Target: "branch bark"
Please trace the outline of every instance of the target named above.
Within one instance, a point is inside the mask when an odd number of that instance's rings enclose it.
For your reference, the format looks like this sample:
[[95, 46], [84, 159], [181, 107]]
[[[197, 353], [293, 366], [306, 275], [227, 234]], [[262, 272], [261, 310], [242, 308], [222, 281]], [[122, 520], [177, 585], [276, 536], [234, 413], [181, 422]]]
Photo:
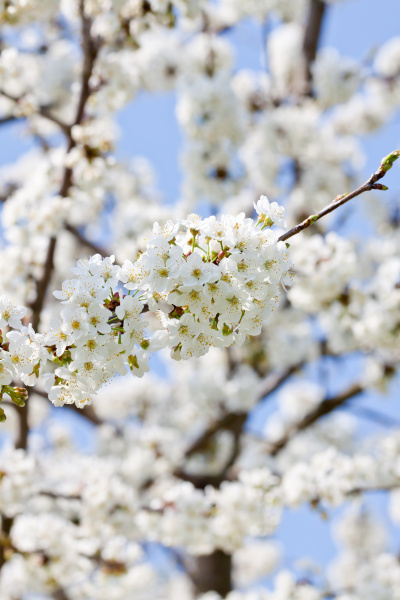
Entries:
[[[81, 89], [74, 122], [66, 131], [68, 141], [67, 152], [69, 152], [76, 144], [71, 134], [73, 126], [81, 123], [83, 119], [86, 104], [90, 96], [90, 79], [94, 65], [97, 56], [98, 48], [90, 34], [91, 20], [85, 15], [85, 0], [80, 0], [79, 9], [82, 24], [81, 29], [83, 56], [83, 66], [81, 80]], [[48, 286], [52, 276], [54, 268], [54, 259], [57, 241], [54, 235], [49, 241], [46, 257], [44, 264], [42, 276], [36, 283], [36, 297], [30, 307], [33, 313], [32, 320], [32, 325], [35, 330], [38, 329]], [[22, 448], [26, 448], [28, 432], [28, 402], [20, 413], [20, 434], [18, 442]], [[64, 173], [60, 190], [59, 195], [63, 197], [67, 196], [72, 184], [72, 169], [66, 167]]]
[[302, 222], [283, 234], [278, 239], [278, 241], [285, 241], [307, 228], [318, 220], [330, 213], [351, 200], [365, 192], [373, 190], [387, 190], [387, 187], [377, 183], [381, 179], [385, 176], [387, 172], [392, 166], [394, 161], [398, 159], [400, 155], [400, 150], [396, 150], [383, 159], [379, 168], [365, 183], [352, 192], [338, 196], [328, 205], [320, 211], [310, 216]]
[[73, 235], [76, 239], [78, 241], [84, 246], [91, 250], [95, 254], [100, 254], [103, 258], [109, 255], [107, 251], [102, 248], [89, 240], [82, 235], [76, 228], [68, 224], [64, 228]]
[[317, 406], [314, 410], [309, 413], [299, 422], [292, 425], [279, 440], [270, 445], [269, 450], [269, 454], [272, 456], [276, 456], [287, 444], [295, 435], [311, 426], [322, 417], [325, 416], [346, 403], [347, 401], [364, 392], [364, 388], [358, 384], [354, 384], [349, 389], [333, 398], [326, 399]]
[[[71, 132], [71, 127], [56, 117], [51, 111], [52, 106], [39, 106], [37, 110], [38, 114], [42, 116], [48, 120], [54, 123], [70, 138]], [[17, 121], [29, 118], [25, 115], [9, 115], [0, 119], [0, 125], [6, 123], [13, 121]], [[9, 100], [17, 104], [23, 100], [24, 96], [18, 97], [14, 96], [10, 94], [4, 90], [0, 89], [0, 94]]]
[[13, 523], [13, 518], [5, 516], [6, 515], [1, 515], [1, 519], [0, 540], [0, 571], [7, 559], [6, 555], [7, 549], [9, 546], [9, 542], [10, 534]]
[[324, 16], [326, 12], [326, 3], [321, 0], [311, 0], [308, 19], [305, 31], [303, 43], [303, 54], [305, 62], [304, 71], [304, 81], [305, 79], [304, 92], [307, 95], [311, 95], [312, 91], [312, 87], [311, 83], [312, 79], [311, 67], [316, 57], [318, 47], [321, 35]]
[[[213, 437], [220, 431], [230, 431], [234, 433], [240, 433], [247, 418], [248, 412], [242, 412], [238, 413], [230, 413], [226, 414], [216, 421], [188, 447], [184, 456], [188, 457], [202, 450]], [[258, 401], [260, 401], [270, 394], [278, 389], [288, 378], [303, 365], [300, 364], [289, 368], [282, 372], [278, 373], [272, 373], [266, 377], [260, 390]]]
[[194, 559], [195, 565], [193, 569], [188, 571], [191, 578], [195, 586], [197, 594], [204, 594], [210, 591], [216, 591], [223, 599], [232, 589], [231, 571], [232, 557], [220, 550], [217, 550], [209, 555], [199, 556]]

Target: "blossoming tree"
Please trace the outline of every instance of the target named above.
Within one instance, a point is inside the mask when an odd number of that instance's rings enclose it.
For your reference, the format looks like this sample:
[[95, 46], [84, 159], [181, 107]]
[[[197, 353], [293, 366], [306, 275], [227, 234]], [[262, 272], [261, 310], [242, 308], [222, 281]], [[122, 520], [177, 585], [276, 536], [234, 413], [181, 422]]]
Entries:
[[[360, 185], [361, 137], [384, 127], [400, 106], [400, 38], [391, 39], [363, 64], [320, 46], [321, 29], [335, 0], [48, 0], [1, 0], [0, 124], [5, 128], [16, 122], [32, 140], [32, 149], [1, 170], [2, 238], [0, 269], [0, 435], [0, 600], [124, 600], [137, 599], [204, 600], [391, 600], [400, 598], [400, 566], [380, 524], [368, 511], [368, 496], [378, 489], [390, 497], [389, 514], [394, 524], [400, 523], [400, 432], [395, 419], [380, 412], [379, 400], [397, 384], [400, 341], [400, 273], [398, 211], [383, 194], [400, 151], [390, 152], [364, 184]], [[141, 157], [127, 164], [115, 158], [116, 117], [143, 90], [149, 93], [176, 91], [176, 116], [184, 137], [182, 198], [171, 206], [160, 202], [151, 166]], [[326, 519], [335, 507], [345, 507], [337, 530], [342, 550], [325, 575], [290, 563], [291, 546], [279, 544], [279, 527], [288, 511], [305, 504]], [[229, 34], [247, 20], [264, 35], [265, 70], [236, 69]], [[83, 425], [92, 442], [84, 453], [74, 427]], [[361, 241], [350, 220], [351, 210], [363, 224]], [[378, 425], [369, 435], [357, 415]]]

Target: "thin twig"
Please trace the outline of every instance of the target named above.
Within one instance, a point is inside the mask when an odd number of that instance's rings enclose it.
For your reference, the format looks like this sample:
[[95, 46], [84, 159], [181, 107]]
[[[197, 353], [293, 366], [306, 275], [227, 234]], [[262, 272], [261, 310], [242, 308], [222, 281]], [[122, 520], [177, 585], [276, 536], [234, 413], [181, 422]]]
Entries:
[[[92, 406], [88, 405], [82, 408], [78, 408], [75, 404], [67, 404], [63, 406], [63, 410], [70, 410], [78, 413], [82, 416], [88, 421], [96, 425], [100, 425], [104, 423], [104, 422], [94, 411]], [[32, 392], [48, 400], [48, 394], [45, 392], [35, 387], [34, 387]], [[7, 402], [7, 404], [13, 404], [8, 402]], [[5, 404], [4, 400], [2, 404]]]
[[296, 235], [320, 219], [338, 208], [354, 198], [365, 192], [373, 190], [387, 190], [387, 187], [377, 183], [381, 179], [385, 176], [387, 172], [392, 166], [394, 161], [398, 159], [400, 155], [400, 150], [396, 150], [383, 159], [380, 167], [365, 183], [355, 190], [349, 193], [338, 196], [328, 205], [320, 211], [310, 216], [301, 223], [297, 225], [279, 237], [277, 241], [284, 241]]
[[89, 240], [82, 235], [76, 228], [68, 224], [64, 228], [73, 235], [81, 244], [85, 246], [91, 250], [96, 254], [100, 254], [103, 258], [109, 255], [107, 251], [102, 248]]
[[358, 384], [356, 384], [351, 386], [348, 390], [332, 398], [328, 398], [323, 401], [312, 411], [307, 414], [301, 421], [290, 426], [283, 436], [278, 440], [269, 446], [268, 451], [271, 456], [276, 456], [287, 444], [294, 436], [311, 426], [321, 418], [329, 414], [344, 404], [349, 400], [359, 395], [364, 392], [364, 387]]
[[[54, 123], [63, 130], [66, 135], [70, 138], [71, 132], [71, 127], [56, 117], [50, 110], [50, 109], [55, 107], [49, 106], [39, 106], [37, 110], [38, 114], [39, 114], [48, 120]], [[0, 94], [4, 97], [18, 105], [23, 99], [24, 95], [17, 97], [10, 94], [4, 90], [0, 88]], [[2, 124], [11, 121], [15, 121], [25, 119], [29, 117], [26, 115], [10, 115], [1, 119], [0, 120], [0, 124]]]
[[348, 411], [382, 426], [387, 427], [400, 427], [400, 421], [392, 416], [386, 415], [375, 410], [367, 407], [352, 406], [347, 408]]

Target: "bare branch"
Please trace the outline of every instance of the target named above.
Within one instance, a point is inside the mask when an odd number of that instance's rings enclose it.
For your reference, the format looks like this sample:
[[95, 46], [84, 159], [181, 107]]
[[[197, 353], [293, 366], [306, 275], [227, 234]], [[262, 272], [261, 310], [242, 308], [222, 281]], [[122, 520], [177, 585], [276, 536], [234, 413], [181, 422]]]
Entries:
[[97, 245], [86, 238], [74, 227], [68, 224], [64, 228], [69, 232], [83, 245], [92, 250], [94, 254], [100, 254], [103, 258], [109, 255], [107, 251]]
[[[208, 442], [220, 431], [230, 431], [234, 434], [240, 433], [247, 418], [247, 412], [241, 412], [239, 413], [230, 413], [226, 414], [216, 421], [202, 434], [192, 443], [186, 451], [185, 456], [189, 457], [205, 448]], [[297, 365], [287, 369], [283, 372], [277, 373], [272, 373], [266, 377], [261, 387], [258, 400], [259, 401], [278, 389], [293, 373], [301, 367], [301, 365]]]
[[275, 456], [280, 452], [295, 435], [311, 426], [321, 418], [332, 412], [336, 409], [343, 405], [349, 400], [359, 395], [364, 392], [364, 388], [357, 383], [344, 392], [332, 398], [327, 398], [317, 406], [314, 410], [310, 412], [299, 422], [292, 425], [279, 440], [270, 445], [269, 450], [270, 455]]
[[56, 245], [56, 240], [55, 236], [50, 238], [43, 270], [42, 276], [40, 280], [36, 281], [36, 299], [29, 305], [33, 313], [32, 318], [32, 326], [36, 332], [40, 322], [41, 313], [43, 306], [48, 285], [52, 275], [54, 267], [54, 257]]
[[[70, 138], [71, 132], [71, 127], [59, 119], [51, 112], [51, 108], [55, 108], [51, 106], [39, 106], [37, 110], [39, 114], [48, 120], [51, 121], [61, 128], [66, 135]], [[10, 94], [4, 90], [0, 89], [0, 95], [4, 96], [4, 97], [18, 105], [23, 99], [24, 95], [17, 97]], [[23, 120], [29, 117], [26, 115], [14, 116], [16, 115], [9, 115], [0, 119], [0, 124], [12, 121]]]
[[58, 588], [53, 594], [53, 596], [54, 600], [69, 600], [69, 599], [65, 592], [63, 588]]
[[[85, 14], [85, 0], [80, 0], [79, 8], [82, 25], [82, 45], [84, 57], [82, 73], [81, 88], [74, 125], [80, 124], [83, 119], [85, 107], [91, 93], [90, 86], [90, 79], [97, 55], [98, 49], [90, 35], [91, 21]], [[43, 270], [42, 277], [36, 281], [36, 297], [29, 307], [33, 310], [32, 325], [36, 331], [39, 326], [42, 311], [48, 286], [50, 282], [54, 268], [54, 259], [56, 247], [56, 236], [50, 238]], [[26, 447], [28, 430], [28, 420], [27, 413], [28, 409], [26, 404], [24, 409], [20, 412], [20, 428], [21, 432], [20, 439], [21, 447]], [[72, 168], [65, 168], [62, 182], [59, 193], [60, 196], [66, 197], [72, 184]], [[67, 152], [69, 152], [76, 144], [70, 133], [72, 127], [68, 129], [68, 143]]]
[[104, 422], [94, 411], [92, 406], [88, 405], [82, 408], [77, 407], [75, 404], [67, 404], [69, 405], [64, 405], [63, 409], [68, 409], [84, 417], [88, 421], [95, 425], [100, 425], [104, 423]]
[[[103, 421], [95, 412], [92, 406], [88, 405], [82, 408], [78, 408], [75, 404], [67, 404], [63, 406], [63, 410], [69, 410], [77, 413], [82, 416], [87, 420], [95, 425], [102, 425]], [[48, 400], [48, 396], [47, 393], [35, 387], [34, 387], [32, 391], [42, 397]], [[6, 404], [12, 404], [11, 402]], [[3, 404], [5, 403], [3, 400]]]
[[[82, 23], [82, 46], [84, 54], [84, 61], [82, 75], [81, 89], [74, 125], [78, 124], [83, 120], [85, 106], [90, 94], [90, 87], [89, 83], [97, 53], [97, 48], [92, 39], [90, 33], [91, 20], [85, 15], [84, 4], [84, 0], [80, 0], [80, 12]], [[54, 258], [56, 246], [56, 237], [50, 238], [42, 277], [37, 283], [37, 293], [35, 301], [31, 305], [33, 312], [33, 316], [32, 325], [36, 331], [40, 322], [40, 317], [43, 306], [47, 288], [53, 272], [54, 266]], [[61, 197], [66, 197], [72, 184], [72, 170], [66, 167], [64, 174], [59, 194]], [[75, 142], [72, 137], [69, 137], [68, 152], [75, 146]]]
[[10, 534], [14, 519], [14, 517], [8, 517], [2, 513], [1, 516], [0, 542], [0, 571], [7, 559], [6, 553], [8, 548], [10, 547]]
[[188, 573], [192, 580], [195, 586], [197, 594], [205, 594], [211, 590], [216, 592], [224, 599], [232, 588], [232, 581], [231, 577], [232, 565], [232, 559], [231, 555], [226, 553], [221, 550], [217, 549], [212, 554], [199, 556], [194, 559], [194, 564], [193, 568], [188, 567]]
[[186, 451], [185, 456], [188, 457], [204, 449], [211, 438], [215, 436], [220, 431], [230, 431], [234, 433], [242, 428], [247, 418], [247, 413], [243, 412], [239, 413], [228, 413], [222, 417], [213, 424], [198, 438], [191, 445]]
[[383, 159], [379, 168], [364, 184], [352, 192], [338, 196], [328, 205], [324, 209], [313, 215], [311, 215], [301, 223], [297, 225], [279, 237], [278, 241], [284, 241], [296, 235], [314, 223], [321, 218], [332, 212], [344, 204], [363, 193], [374, 189], [379, 190], [387, 190], [387, 187], [377, 183], [376, 182], [383, 178], [388, 170], [392, 167], [394, 161], [398, 159], [400, 155], [400, 150], [396, 150]]
[[305, 61], [305, 71], [304, 75], [305, 79], [305, 94], [311, 94], [311, 82], [312, 78], [311, 67], [315, 59], [319, 43], [324, 16], [326, 12], [326, 3], [321, 0], [311, 0], [309, 10], [309, 14], [303, 42], [303, 53]]

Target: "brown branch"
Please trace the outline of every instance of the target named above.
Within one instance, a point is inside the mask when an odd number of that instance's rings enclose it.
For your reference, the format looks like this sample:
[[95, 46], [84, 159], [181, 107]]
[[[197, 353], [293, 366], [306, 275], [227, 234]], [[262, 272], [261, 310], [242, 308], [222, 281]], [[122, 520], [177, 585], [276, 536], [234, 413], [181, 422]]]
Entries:
[[[82, 408], [78, 408], [75, 404], [67, 404], [63, 406], [63, 411], [68, 409], [74, 412], [76, 412], [87, 420], [95, 425], [100, 425], [104, 423], [104, 422], [94, 411], [92, 406], [88, 405]], [[32, 391], [42, 397], [48, 400], [48, 394], [45, 392], [35, 387], [34, 387]], [[7, 402], [5, 404], [13, 404]], [[3, 400], [3, 404], [5, 403]]]
[[63, 588], [59, 588], [52, 594], [54, 599], [55, 600], [69, 600], [68, 596], [66, 594]]
[[195, 586], [197, 594], [205, 594], [211, 591], [215, 591], [224, 599], [232, 589], [232, 580], [231, 576], [232, 564], [232, 559], [231, 555], [217, 549], [212, 554], [198, 556], [193, 559], [194, 564], [192, 568], [188, 567], [187, 571]]
[[29, 305], [33, 313], [32, 318], [32, 326], [35, 331], [37, 330], [40, 322], [41, 313], [44, 303], [46, 293], [54, 268], [54, 257], [56, 245], [56, 239], [54, 236], [50, 238], [47, 251], [41, 279], [36, 281], [36, 299]]
[[98, 51], [98, 46], [93, 39], [90, 32], [92, 22], [90, 18], [85, 15], [85, 0], [80, 0], [79, 5], [79, 9], [82, 25], [82, 46], [84, 57], [81, 91], [76, 114], [75, 124], [81, 123], [84, 113], [86, 103], [91, 93], [90, 86], [90, 80]]
[[59, 119], [53, 114], [50, 112], [48, 107], [39, 107], [39, 114], [48, 120], [52, 122], [58, 126], [67, 136], [68, 138], [71, 134], [71, 127]]
[[[188, 447], [184, 455], [188, 457], [204, 449], [209, 441], [220, 431], [230, 431], [234, 434], [240, 433], [247, 418], [248, 412], [240, 412], [236, 413], [230, 413], [226, 414], [216, 421]], [[302, 366], [300, 364], [287, 369], [283, 372], [277, 373], [272, 373], [266, 377], [260, 390], [258, 401], [260, 401], [267, 396], [276, 390], [297, 370]]]
[[247, 418], [247, 412], [241, 412], [239, 413], [229, 413], [225, 415], [212, 424], [208, 429], [193, 442], [185, 452], [185, 456], [189, 457], [206, 448], [208, 442], [220, 431], [230, 431], [234, 433], [242, 428]]
[[39, 496], [43, 496], [56, 500], [60, 499], [61, 500], [82, 500], [82, 496], [79, 494], [64, 494], [51, 491], [47, 490], [43, 490], [38, 492]]
[[[181, 469], [177, 469], [174, 473], [175, 476], [186, 481], [190, 481], [197, 489], [203, 489], [207, 486], [218, 487], [230, 476], [230, 472], [240, 452], [240, 437], [249, 412], [244, 411], [239, 413], [228, 413], [216, 421], [195, 440], [187, 449], [184, 456], [188, 458], [193, 455], [206, 449], [209, 442], [219, 431], [230, 431], [234, 437], [234, 445], [230, 457], [220, 473], [214, 475], [206, 474], [192, 474]], [[260, 401], [275, 391], [297, 370], [303, 365], [300, 364], [295, 366], [291, 367], [280, 373], [271, 373], [265, 380], [260, 390], [258, 400]]]
[[329, 414], [339, 407], [344, 405], [347, 401], [364, 392], [364, 388], [358, 384], [355, 384], [347, 390], [333, 398], [326, 399], [322, 402], [312, 411], [307, 414], [301, 421], [290, 426], [283, 436], [277, 441], [270, 445], [268, 450], [271, 456], [276, 456], [287, 444], [295, 435], [311, 426], [321, 418]]
[[[84, 56], [82, 75], [81, 90], [77, 108], [75, 120], [73, 125], [80, 124], [83, 118], [85, 106], [90, 94], [90, 79], [97, 54], [97, 48], [90, 34], [91, 20], [85, 15], [84, 0], [80, 0], [79, 9], [82, 22], [82, 45]], [[35, 301], [31, 305], [33, 315], [32, 326], [36, 330], [40, 322], [40, 317], [44, 302], [47, 288], [51, 278], [54, 267], [54, 258], [56, 246], [56, 238], [52, 237], [49, 241], [42, 277], [37, 283], [37, 292]], [[72, 184], [72, 169], [65, 168], [62, 182], [59, 193], [60, 196], [66, 197]], [[67, 152], [69, 152], [76, 144], [72, 137], [69, 136]]]
[[[55, 115], [50, 112], [51, 108], [55, 108], [51, 106], [39, 106], [37, 110], [38, 114], [42, 116], [48, 120], [54, 123], [61, 128], [64, 133], [69, 137], [71, 136], [71, 127], [59, 119]], [[23, 99], [24, 95], [17, 97], [10, 94], [4, 90], [0, 88], [0, 94], [4, 97], [18, 105]], [[26, 115], [9, 115], [0, 119], [0, 124], [12, 121], [23, 120], [29, 117]]]
[[320, 39], [323, 21], [324, 16], [326, 12], [326, 3], [322, 0], [310, 0], [309, 14], [303, 41], [303, 54], [305, 62], [304, 69], [304, 80], [305, 78], [304, 92], [308, 95], [310, 95], [312, 90], [311, 85], [312, 76], [311, 69], [312, 64], [315, 60]]
[[14, 517], [8, 517], [1, 513], [0, 545], [0, 571], [7, 559], [7, 551], [10, 547], [10, 534], [14, 519]]
[[88, 405], [82, 408], [77, 407], [75, 404], [67, 404], [69, 405], [64, 405], [63, 409], [68, 409], [82, 416], [88, 421], [97, 426], [103, 424], [104, 422], [95, 412], [92, 406]]
[[[85, 14], [85, 0], [80, 0], [79, 9], [82, 25], [81, 29], [83, 56], [84, 56], [81, 83], [81, 89], [75, 119], [73, 125], [69, 127], [67, 135], [68, 141], [67, 154], [77, 144], [72, 137], [71, 132], [73, 126], [81, 123], [83, 119], [85, 107], [91, 93], [90, 86], [90, 79], [97, 55], [98, 49], [90, 35], [91, 21]], [[30, 306], [33, 313], [32, 322], [32, 326], [36, 331], [39, 327], [41, 315], [47, 290], [54, 268], [54, 259], [56, 247], [56, 237], [52, 236], [49, 241], [46, 257], [43, 269], [42, 277], [36, 281], [36, 297]], [[21, 433], [20, 438], [22, 447], [26, 447], [28, 430], [27, 427], [28, 419], [27, 415], [28, 405], [20, 412], [20, 425]], [[59, 195], [63, 197], [67, 196], [72, 185], [72, 168], [65, 168]]]
[[332, 202], [319, 212], [313, 215], [311, 215], [301, 223], [297, 225], [279, 237], [277, 241], [284, 241], [296, 235], [323, 217], [332, 212], [344, 204], [363, 193], [372, 190], [387, 190], [387, 187], [377, 183], [376, 182], [383, 178], [388, 170], [392, 167], [394, 161], [398, 159], [400, 155], [400, 150], [396, 150], [383, 159], [379, 168], [364, 184], [352, 192], [338, 196]]
[[69, 232], [83, 245], [92, 250], [94, 254], [100, 254], [103, 258], [109, 255], [107, 251], [97, 245], [86, 238], [74, 227], [68, 224], [64, 228]]
[[304, 363], [299, 363], [295, 365], [290, 367], [280, 372], [273, 372], [267, 376], [264, 380], [259, 393], [259, 401], [260, 401], [281, 387], [286, 380], [293, 374], [301, 369]]

